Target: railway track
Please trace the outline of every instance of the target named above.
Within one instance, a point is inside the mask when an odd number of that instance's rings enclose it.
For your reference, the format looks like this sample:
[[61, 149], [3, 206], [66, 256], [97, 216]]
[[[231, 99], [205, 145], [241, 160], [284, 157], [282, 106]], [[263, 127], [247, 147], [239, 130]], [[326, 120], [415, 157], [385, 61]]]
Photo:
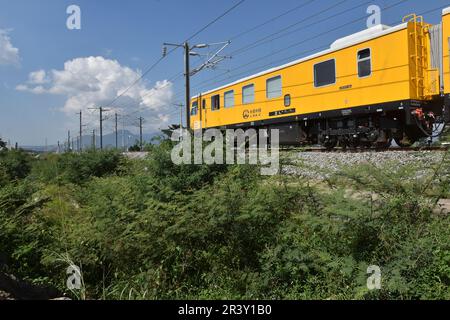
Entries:
[[282, 148], [281, 151], [288, 152], [288, 151], [309, 152], [337, 153], [355, 153], [378, 152], [380, 153], [385, 152], [416, 152], [427, 151], [444, 152], [449, 150], [450, 146], [443, 147], [406, 147], [402, 148], [398, 147], [382, 148], [384, 149], [378, 148], [357, 148], [359, 149], [341, 148], [328, 149], [321, 147], [287, 148]]

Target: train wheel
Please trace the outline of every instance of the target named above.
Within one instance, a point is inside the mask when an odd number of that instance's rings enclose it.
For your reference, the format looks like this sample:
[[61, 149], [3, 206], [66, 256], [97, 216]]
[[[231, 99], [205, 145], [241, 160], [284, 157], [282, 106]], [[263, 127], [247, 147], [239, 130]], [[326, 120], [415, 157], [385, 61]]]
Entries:
[[347, 147], [348, 145], [349, 149], [354, 150], [361, 146], [361, 144], [360, 139], [356, 136], [351, 136], [347, 141]]
[[328, 150], [332, 150], [333, 149], [337, 146], [338, 140], [336, 138], [330, 137], [323, 142], [323, 146]]

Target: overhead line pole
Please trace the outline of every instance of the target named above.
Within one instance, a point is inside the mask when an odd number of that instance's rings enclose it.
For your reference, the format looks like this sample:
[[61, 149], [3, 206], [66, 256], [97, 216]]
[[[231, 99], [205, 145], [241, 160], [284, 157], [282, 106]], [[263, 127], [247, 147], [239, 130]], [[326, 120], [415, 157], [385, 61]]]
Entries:
[[[189, 129], [190, 125], [190, 84], [190, 51], [191, 49], [187, 40], [184, 44], [180, 44], [164, 43], [164, 46], [183, 47], [184, 49], [184, 66], [185, 86], [185, 90], [186, 122], [186, 128]], [[167, 51], [164, 47], [163, 52], [163, 58], [167, 53]], [[202, 47], [206, 47], [206, 45], [201, 45], [201, 48]], [[193, 46], [196, 47], [200, 47], [200, 46]]]
[[118, 149], [118, 116], [116, 112], [115, 115], [115, 148]]
[[190, 48], [188, 42], [184, 42], [185, 60], [185, 97], [186, 119], [186, 127], [189, 131], [190, 127]]
[[104, 149], [103, 148], [103, 108], [101, 107], [99, 108], [100, 118], [100, 150]]
[[140, 151], [143, 151], [143, 140], [142, 127], [143, 119], [142, 115], [139, 119], [140, 135]]
[[92, 147], [94, 151], [96, 150], [96, 146], [95, 135], [95, 129], [93, 129], [92, 134]]
[[82, 147], [83, 149], [82, 144], [82, 112], [81, 109], [79, 113], [77, 113], [79, 116], [79, 151], [82, 152]]
[[106, 109], [102, 107], [97, 107], [99, 108], [88, 108], [91, 109], [97, 109], [99, 110], [100, 118], [99, 117], [100, 123], [100, 148], [102, 151], [103, 147], [103, 116], [103, 112], [106, 112], [110, 110], [111, 109]]
[[70, 140], [70, 130], [68, 130], [68, 138], [67, 143], [68, 149], [67, 147], [67, 152], [70, 152], [70, 148], [71, 150], [70, 145], [71, 141]]
[[[191, 47], [187, 40], [184, 44], [180, 44], [164, 43], [165, 46], [182, 47], [184, 48], [184, 64], [185, 86], [185, 99], [186, 121], [186, 128], [190, 130], [190, 79], [191, 75], [194, 75], [199, 72], [205, 68], [211, 68], [216, 66], [220, 62], [224, 59], [230, 57], [223, 56], [219, 56], [219, 53], [224, 50], [224, 48], [230, 44], [230, 41], [211, 44], [198, 44]], [[216, 45], [224, 45], [215, 53], [203, 64], [198, 68], [192, 71], [190, 69], [190, 55], [199, 56], [201, 55], [195, 52], [191, 52], [192, 49], [200, 49], [207, 48]], [[167, 49], [164, 47], [163, 49], [163, 58], [167, 53]]]

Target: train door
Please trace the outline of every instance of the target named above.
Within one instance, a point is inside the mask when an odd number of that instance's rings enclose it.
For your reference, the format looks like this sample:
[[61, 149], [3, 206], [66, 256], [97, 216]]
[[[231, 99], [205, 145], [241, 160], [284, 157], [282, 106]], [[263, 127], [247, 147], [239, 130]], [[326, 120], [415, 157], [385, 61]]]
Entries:
[[200, 108], [201, 122], [201, 127], [202, 129], [206, 129], [207, 127], [207, 103], [206, 98], [200, 95], [200, 99], [199, 104]]

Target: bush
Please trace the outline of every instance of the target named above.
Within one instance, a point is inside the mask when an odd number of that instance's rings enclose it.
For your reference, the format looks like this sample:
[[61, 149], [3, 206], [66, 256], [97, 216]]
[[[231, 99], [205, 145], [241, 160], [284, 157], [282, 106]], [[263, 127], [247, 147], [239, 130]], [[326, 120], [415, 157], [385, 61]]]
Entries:
[[32, 159], [30, 155], [25, 152], [21, 150], [13, 150], [9, 151], [0, 151], [0, 186], [5, 185], [7, 181], [22, 179], [26, 177], [30, 173], [31, 169], [31, 165]]
[[[386, 299], [448, 299], [450, 280], [450, 217], [434, 211], [436, 201], [448, 192], [450, 167], [446, 160], [438, 167], [418, 173], [416, 168], [362, 166], [349, 169], [330, 179], [327, 185], [306, 179], [289, 176], [262, 177], [256, 166], [174, 166], [170, 160], [171, 142], [163, 141], [159, 146], [152, 146], [148, 159], [129, 162], [112, 152], [50, 157], [36, 163], [31, 176], [0, 189], [0, 245], [10, 272], [24, 278], [52, 285], [65, 292], [66, 268], [70, 260], [82, 268], [86, 297], [96, 299]], [[371, 265], [379, 265], [382, 271], [382, 290], [370, 291], [366, 288], [367, 269]], [[53, 168], [59, 171], [52, 176]]]
[[57, 169], [65, 180], [71, 183], [84, 183], [92, 177], [102, 177], [104, 176], [118, 173], [121, 164], [124, 160], [120, 153], [114, 150], [109, 150], [105, 151], [89, 151], [81, 154], [73, 153], [65, 153], [58, 158]]

